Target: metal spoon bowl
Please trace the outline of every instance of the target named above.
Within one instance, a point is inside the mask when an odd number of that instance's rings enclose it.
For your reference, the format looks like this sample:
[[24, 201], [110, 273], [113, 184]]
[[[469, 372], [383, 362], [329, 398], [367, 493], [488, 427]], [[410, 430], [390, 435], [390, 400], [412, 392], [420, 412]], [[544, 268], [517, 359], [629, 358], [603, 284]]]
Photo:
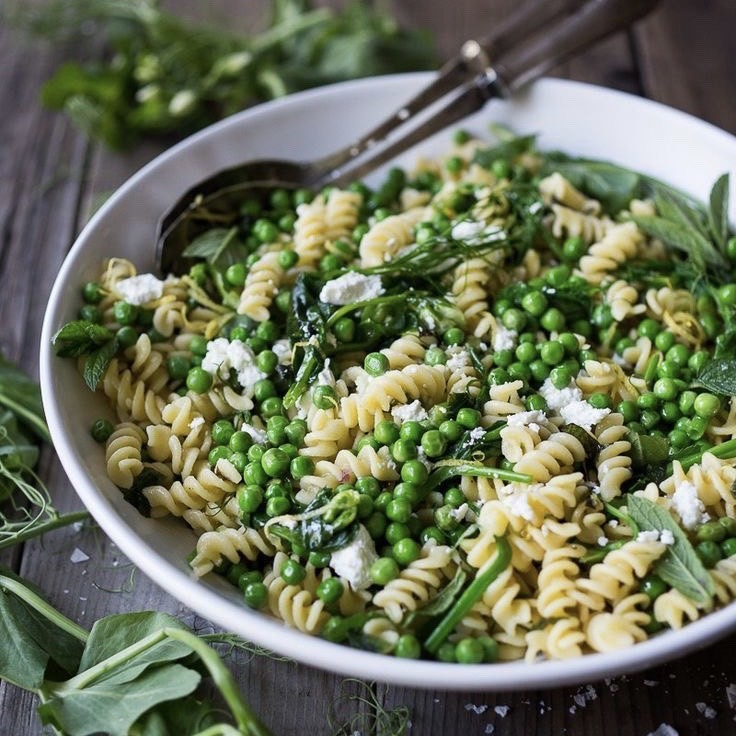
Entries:
[[[215, 222], [226, 227], [237, 221], [240, 204], [246, 199], [263, 198], [276, 188], [294, 189], [299, 188], [318, 189], [327, 185], [340, 186], [359, 179], [417, 143], [480, 109], [493, 97], [505, 97], [560, 63], [636, 21], [652, 10], [658, 0], [547, 0], [542, 3], [530, 0], [483, 41], [466, 41], [458, 55], [443, 66], [434, 81], [387, 119], [354, 143], [332, 154], [311, 162], [276, 160], [251, 161], [224, 170], [199, 182], [182, 195], [160, 220], [156, 240], [156, 262], [161, 273], [175, 272], [181, 268], [181, 252], [196, 236]], [[393, 142], [386, 141], [394, 131], [408, 128], [409, 132]]]

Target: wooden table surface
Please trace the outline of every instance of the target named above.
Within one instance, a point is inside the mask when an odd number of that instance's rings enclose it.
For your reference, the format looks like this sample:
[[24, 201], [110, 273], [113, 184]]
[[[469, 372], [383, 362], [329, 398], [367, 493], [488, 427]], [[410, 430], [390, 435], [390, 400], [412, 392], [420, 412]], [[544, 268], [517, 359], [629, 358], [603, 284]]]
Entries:
[[[40, 108], [38, 88], [59, 62], [58, 51], [20, 40], [15, 32], [0, 26], [0, 337], [0, 349], [36, 376], [41, 322], [49, 291], [64, 256], [97, 198], [111, 191], [162, 148], [148, 143], [125, 155], [112, 154], [86, 140], [64, 118]], [[582, 736], [587, 735], [645, 736], [665, 722], [682, 734], [736, 734], [736, 709], [730, 708], [726, 688], [736, 681], [736, 635], [702, 651], [642, 673], [577, 687], [508, 693], [463, 693], [417, 690], [373, 683], [370, 687], [385, 708], [407, 707], [411, 725], [406, 732], [418, 736], [465, 734]], [[629, 33], [619, 35], [555, 72], [562, 76], [619, 89], [666, 103], [736, 134], [736, 2], [732, 0], [663, 0], [658, 10]], [[107, 613], [155, 608], [177, 614], [199, 631], [211, 626], [166, 594], [133, 567], [102, 532], [92, 526], [64, 529], [0, 555], [1, 561], [40, 586], [60, 610], [86, 627]], [[335, 725], [363, 713], [344, 733], [387, 734], [351, 697], [369, 688], [293, 662], [240, 654], [229, 661], [241, 688], [276, 736], [338, 733], [327, 721], [331, 709]], [[488, 29], [517, 3], [511, 0], [393, 0], [394, 13], [405, 25], [428, 28], [436, 35], [442, 56], [450, 55], [465, 38]], [[33, 696], [0, 682], [0, 736], [23, 736], [40, 732]], [[196, 4], [179, 0], [166, 4], [182, 12], [205, 14], [243, 27], [266, 8], [266, 0]], [[41, 471], [60, 509], [78, 509], [81, 505], [51, 450], [45, 453]], [[736, 171], [736, 161], [723, 162], [724, 170]], [[79, 563], [77, 549], [89, 558]]]

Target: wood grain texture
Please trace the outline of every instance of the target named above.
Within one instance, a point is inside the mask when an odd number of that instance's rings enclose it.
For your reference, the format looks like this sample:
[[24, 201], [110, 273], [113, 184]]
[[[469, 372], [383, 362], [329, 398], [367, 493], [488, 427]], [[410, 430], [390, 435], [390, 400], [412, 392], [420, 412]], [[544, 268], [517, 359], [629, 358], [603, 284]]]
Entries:
[[[338, 733], [377, 734], [377, 724], [360, 698], [373, 692], [386, 708], [408, 707], [414, 735], [577, 736], [644, 736], [665, 721], [684, 734], [717, 735], [735, 731], [725, 687], [736, 680], [736, 638], [731, 637], [703, 651], [646, 672], [591, 685], [507, 694], [430, 691], [375, 685], [366, 693], [365, 686], [299, 664], [238, 652], [230, 660], [240, 687], [277, 736]], [[0, 117], [0, 318], [3, 326], [0, 348], [35, 373], [43, 310], [54, 276], [73, 238], [96, 203], [161, 150], [159, 145], [147, 144], [126, 155], [112, 154], [89, 144], [60, 116], [43, 111], [38, 104], [38, 86], [59, 61], [51, 51], [19, 44], [6, 29], [0, 28], [0, 109], [11, 112]], [[657, 14], [628, 34], [621, 34], [555, 71], [557, 75], [646, 95], [698, 115], [732, 131], [736, 129], [736, 67], [730, 37], [736, 24], [736, 5], [730, 0], [666, 0]], [[63, 612], [86, 627], [101, 616], [129, 610], [156, 609], [179, 615], [196, 630], [209, 630], [212, 626], [166, 594], [132, 566], [103, 532], [91, 525], [63, 530], [0, 555], [1, 560], [41, 586]], [[484, 34], [517, 3], [510, 0], [454, 0], [393, 0], [392, 6], [401, 23], [434, 32], [442, 59], [452, 54], [465, 38]], [[266, 16], [267, 0], [236, 4], [226, 0], [204, 4], [191, 0], [167, 0], [167, 7], [207, 20], [226, 19], [231, 27], [253, 29]], [[0, 682], [0, 736], [29, 736], [40, 731], [32, 696]], [[79, 502], [52, 453], [45, 454], [42, 473], [61, 509], [79, 508]], [[80, 550], [90, 559], [72, 563]]]

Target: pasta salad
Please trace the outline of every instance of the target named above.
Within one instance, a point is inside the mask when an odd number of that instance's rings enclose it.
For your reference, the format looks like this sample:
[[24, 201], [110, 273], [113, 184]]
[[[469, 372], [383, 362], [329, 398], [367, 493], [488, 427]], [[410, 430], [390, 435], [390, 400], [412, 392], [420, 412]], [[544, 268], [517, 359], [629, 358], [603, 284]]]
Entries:
[[736, 278], [736, 239], [728, 229], [728, 177], [714, 184], [708, 208], [655, 179], [610, 164], [537, 151], [533, 137], [502, 133], [493, 145], [459, 130], [446, 157], [420, 161], [411, 173], [394, 167], [376, 189], [361, 183], [319, 192], [276, 190], [215, 218], [194, 209], [180, 275], [138, 274], [133, 262], [111, 257], [95, 281], [83, 284], [80, 316], [60, 329], [53, 341], [59, 356], [76, 358], [88, 387], [106, 395], [117, 419], [96, 421], [90, 432], [104, 448], [108, 475], [129, 502], [150, 517], [178, 516], [197, 536], [189, 563], [194, 575], [220, 574], [241, 590], [245, 603], [307, 633], [388, 655], [465, 663], [563, 658], [627, 647], [667, 628], [678, 628], [736, 597]]

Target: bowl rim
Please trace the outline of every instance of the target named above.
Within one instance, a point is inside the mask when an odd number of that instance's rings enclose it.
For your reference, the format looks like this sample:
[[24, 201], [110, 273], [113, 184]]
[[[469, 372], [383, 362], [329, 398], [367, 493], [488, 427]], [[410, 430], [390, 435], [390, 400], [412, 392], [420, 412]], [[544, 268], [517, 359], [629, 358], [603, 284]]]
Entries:
[[[63, 262], [48, 301], [41, 334], [40, 357], [40, 381], [44, 408], [54, 446], [62, 465], [77, 494], [98, 523], [127, 557], [160, 587], [199, 614], [278, 653], [328, 671], [417, 688], [474, 691], [503, 691], [516, 689], [547, 688], [584, 683], [640, 670], [704, 647], [736, 628], [736, 602], [685, 626], [682, 630], [666, 632], [629, 648], [609, 653], [588, 654], [571, 660], [557, 660], [528, 663], [520, 661], [465, 666], [422, 660], [407, 660], [345, 647], [301, 632], [225, 598], [215, 590], [177, 568], [150, 543], [131, 528], [85, 473], [72, 442], [64, 432], [62, 407], [53, 389], [52, 373], [55, 359], [50, 340], [60, 325], [60, 312], [67, 285], [73, 279], [75, 262], [115, 204], [160, 167], [193, 144], [219, 136], [223, 131], [301, 104], [329, 100], [350, 90], [378, 93], [388, 85], [410, 90], [431, 78], [431, 73], [412, 73], [350, 81], [310, 90], [248, 109], [197, 132], [156, 157], [121, 185], [83, 228]], [[533, 87], [605, 98], [630, 106], [633, 111], [653, 111], [733, 149], [736, 162], [736, 137], [711, 124], [660, 103], [596, 85], [547, 77], [534, 83]]]

